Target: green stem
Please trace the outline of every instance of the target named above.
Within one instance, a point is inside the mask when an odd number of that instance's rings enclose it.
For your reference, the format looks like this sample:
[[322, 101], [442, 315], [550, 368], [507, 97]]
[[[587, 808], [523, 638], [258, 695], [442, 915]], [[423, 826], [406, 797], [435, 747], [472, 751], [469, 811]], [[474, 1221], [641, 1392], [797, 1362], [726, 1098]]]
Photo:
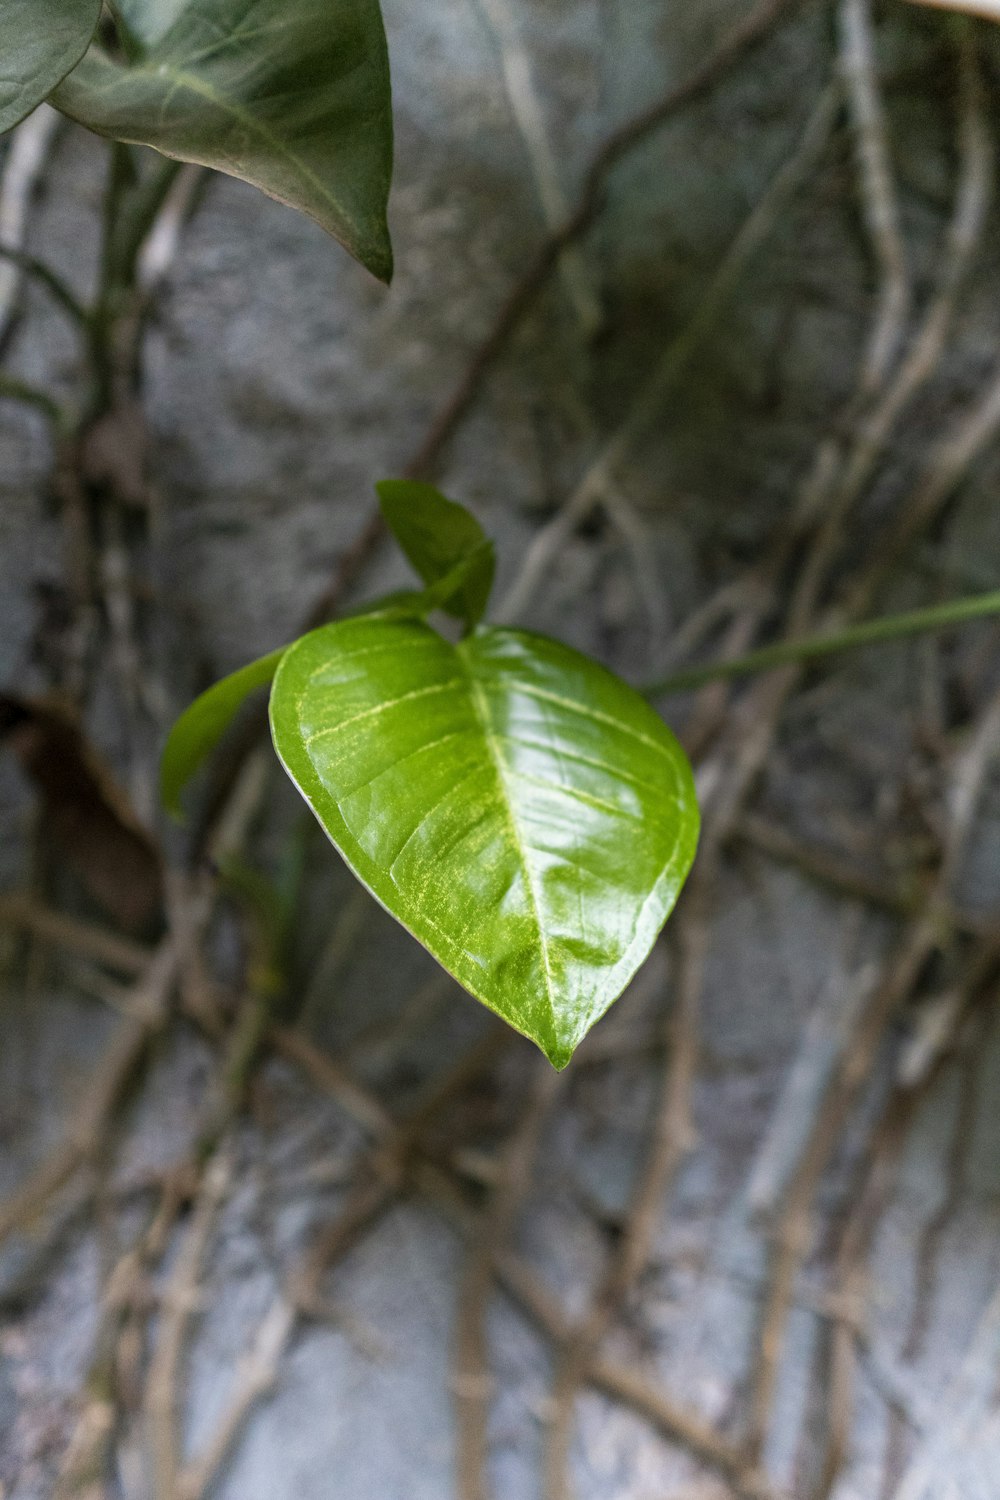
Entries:
[[114, 333], [121, 306], [124, 280], [118, 248], [119, 222], [135, 170], [130, 147], [113, 140], [108, 157], [108, 175], [102, 207], [102, 229], [98, 289], [90, 320], [91, 354], [95, 383], [94, 410], [98, 413], [107, 410], [112, 403], [114, 382]]
[[833, 654], [939, 630], [968, 621], [1000, 614], [1000, 590], [939, 605], [886, 617], [830, 633], [777, 642], [739, 657], [681, 670], [639, 688], [645, 696], [654, 699], [695, 689], [715, 681], [728, 680], [782, 666], [804, 664]]
[[43, 285], [54, 299], [77, 325], [86, 328], [89, 322], [89, 313], [62, 278], [42, 261], [18, 249], [0, 243], [0, 260], [6, 260]]
[[113, 141], [103, 209], [103, 227], [98, 297], [90, 320], [92, 360], [96, 379], [96, 410], [106, 409], [111, 403], [120, 354], [114, 346], [124, 312], [137, 304], [137, 263], [143, 244], [182, 165], [178, 161], [158, 159], [147, 172], [142, 172], [129, 146]]
[[130, 285], [134, 285], [138, 257], [175, 180], [183, 165], [181, 161], [168, 158], [158, 158], [148, 175], [144, 175], [135, 187], [122, 233], [119, 249], [120, 275]]
[[0, 373], [0, 400], [9, 399], [34, 408], [42, 412], [50, 421], [58, 433], [66, 432], [70, 424], [66, 413], [57, 401], [46, 392], [14, 377]]
[[99, 295], [107, 297], [122, 279], [118, 242], [122, 212], [136, 180], [137, 168], [132, 149], [128, 144], [113, 140], [110, 144], [108, 159], [108, 175], [102, 206], [102, 228], [99, 281]]
[[130, 28], [121, 11], [120, 5], [113, 0], [105, 0], [106, 9], [113, 21], [118, 40], [122, 49], [129, 61], [138, 61], [142, 55], [142, 47], [138, 37]]

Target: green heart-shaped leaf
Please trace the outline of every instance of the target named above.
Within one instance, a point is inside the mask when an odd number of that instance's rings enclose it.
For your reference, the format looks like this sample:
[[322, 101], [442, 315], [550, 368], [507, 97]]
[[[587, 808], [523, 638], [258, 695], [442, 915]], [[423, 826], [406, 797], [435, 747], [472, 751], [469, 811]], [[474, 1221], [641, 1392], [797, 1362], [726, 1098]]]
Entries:
[[385, 216], [392, 166], [391, 98], [385, 35], [377, 0], [175, 0], [124, 0], [119, 9], [128, 61], [115, 60], [96, 44], [54, 93], [52, 102], [65, 113], [105, 136], [154, 147], [169, 156], [206, 165], [245, 180], [316, 219], [380, 279], [390, 280], [393, 261]]
[[455, 646], [417, 619], [357, 617], [320, 628], [290, 647], [281, 660], [271, 694], [271, 728], [279, 758], [356, 875], [469, 991], [529, 1038], [559, 1067], [635, 974], [671, 910], [694, 857], [699, 822], [693, 779], [684, 753], [662, 721], [630, 687], [577, 652], [546, 638], [508, 629], [482, 629]]
[[0, 71], [0, 133], [9, 130], [36, 108], [75, 66], [84, 54], [98, 25], [101, 9], [100, 0], [4, 0], [0, 21], [2, 37], [2, 67]]

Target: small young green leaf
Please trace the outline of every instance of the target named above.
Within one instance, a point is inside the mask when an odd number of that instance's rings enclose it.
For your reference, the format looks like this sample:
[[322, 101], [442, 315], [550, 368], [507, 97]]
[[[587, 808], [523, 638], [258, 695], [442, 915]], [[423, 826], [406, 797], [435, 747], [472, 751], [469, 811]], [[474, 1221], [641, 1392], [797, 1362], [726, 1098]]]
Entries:
[[273, 739], [284, 766], [349, 866], [378, 899], [470, 992], [538, 1045], [557, 1068], [565, 1065], [577, 1044], [630, 981], [670, 912], [694, 858], [699, 818], [692, 776], [684, 753], [662, 721], [632, 689], [589, 659], [547, 638], [507, 629], [481, 629], [455, 646], [419, 620], [368, 615], [338, 622], [310, 633], [285, 652], [275, 677], [270, 708]]
[[67, 115], [111, 138], [154, 147], [166, 155], [208, 166], [253, 183], [271, 196], [312, 216], [380, 279], [389, 281], [393, 262], [385, 214], [392, 166], [391, 96], [385, 36], [377, 0], [183, 0], [121, 0], [120, 14], [128, 34], [128, 61], [115, 60], [96, 44], [54, 93], [52, 102]]
[[[463, 587], [468, 577], [481, 566], [480, 553], [482, 549], [478, 549], [424, 589], [401, 589], [362, 603], [345, 613], [344, 618], [377, 617], [400, 619], [425, 619], [436, 610], [446, 610], [448, 602]], [[492, 549], [491, 543], [483, 543], [484, 547]]]
[[223, 737], [246, 698], [253, 692], [271, 682], [286, 648], [282, 647], [236, 671], [213, 685], [192, 702], [171, 728], [161, 761], [161, 798], [167, 811], [178, 819], [182, 814], [180, 794]]
[[386, 480], [376, 485], [382, 512], [388, 526], [410, 562], [427, 585], [435, 585], [451, 574], [460, 563], [467, 563], [467, 569], [460, 586], [449, 592], [440, 607], [463, 621], [468, 629], [473, 629], [482, 619], [490, 596], [495, 568], [494, 550], [477, 520], [462, 506], [446, 498], [434, 486], [416, 481]]
[[101, 12], [101, 0], [4, 0], [1, 20], [3, 61], [0, 76], [0, 133], [8, 131], [34, 110], [80, 61], [96, 30]]

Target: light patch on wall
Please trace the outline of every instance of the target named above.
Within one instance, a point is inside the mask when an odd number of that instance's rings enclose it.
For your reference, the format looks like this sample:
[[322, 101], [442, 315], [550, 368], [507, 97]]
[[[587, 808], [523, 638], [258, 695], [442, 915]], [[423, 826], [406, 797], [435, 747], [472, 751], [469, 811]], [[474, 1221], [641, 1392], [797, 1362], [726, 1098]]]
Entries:
[[1000, 20], [1000, 0], [913, 0], [916, 3], [943, 9], [955, 10], [996, 20]]

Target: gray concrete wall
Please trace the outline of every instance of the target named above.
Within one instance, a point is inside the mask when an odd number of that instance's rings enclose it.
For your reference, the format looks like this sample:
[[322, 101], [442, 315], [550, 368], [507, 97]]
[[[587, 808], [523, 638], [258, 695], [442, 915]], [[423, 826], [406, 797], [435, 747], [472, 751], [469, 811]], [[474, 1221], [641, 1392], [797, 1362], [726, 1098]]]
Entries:
[[[742, 5], [604, 0], [389, 0], [399, 142], [392, 219], [399, 272], [387, 293], [307, 222], [236, 183], [214, 182], [173, 267], [149, 341], [146, 377], [158, 505], [141, 565], [151, 593], [149, 649], [167, 720], [204, 681], [285, 640], [359, 527], [375, 479], [402, 469], [545, 231], [537, 182], [504, 80], [503, 61], [527, 59], [546, 142], [570, 201], [592, 149], [611, 127], [695, 65]], [[1000, 1032], [995, 1004], [980, 996], [929, 1085], [907, 1102], [896, 1090], [900, 1053], [960, 969], [961, 945], [936, 962], [918, 1008], [897, 1016], [856, 1096], [807, 1215], [810, 1246], [796, 1279], [763, 1457], [776, 1492], [809, 1500], [832, 1401], [823, 1353], [846, 1317], [857, 1370], [835, 1500], [994, 1500], [1000, 1493]], [[561, 544], [525, 621], [586, 648], [634, 679], [652, 671], [695, 606], [762, 556], [852, 381], [873, 312], [873, 274], [844, 122], [739, 285], [740, 289], [618, 471], [626, 522], [605, 510]], [[738, 1435], [783, 1191], [844, 1036], [859, 975], [894, 951], [899, 921], [737, 840], [727, 855], [713, 906], [693, 1106], [696, 1142], [657, 1217], [650, 1266], [608, 1336], [609, 1352], [727, 1433]], [[577, 260], [550, 284], [447, 453], [441, 487], [473, 505], [499, 541], [501, 593], [516, 577], [527, 547], [634, 405], [775, 171], [790, 155], [833, 65], [830, 7], [807, 3], [768, 43], [622, 165]], [[299, 1329], [213, 1493], [223, 1500], [442, 1500], [455, 1494], [452, 1342], [465, 1247], [439, 1202], [417, 1186], [402, 1196], [328, 1279], [335, 1318]], [[103, 1273], [150, 1208], [141, 1184], [184, 1152], [214, 1061], [205, 1040], [178, 1023], [157, 1050], [115, 1141], [99, 1215], [69, 1191], [0, 1259], [0, 1496], [36, 1500], [55, 1494], [94, 1350]], [[910, 872], [946, 808], [947, 777], [926, 746], [945, 665], [988, 687], [993, 638], [983, 626], [953, 646], [897, 645], [811, 677], [788, 709], [753, 804], [771, 825], [845, 853], [863, 868]], [[236, 1369], [310, 1233], [344, 1201], [336, 1173], [364, 1138], [343, 1110], [272, 1058], [228, 1144], [231, 1185], [206, 1249], [201, 1295], [180, 1383], [184, 1450], [195, 1453], [222, 1412]], [[550, 1118], [513, 1242], [568, 1312], [580, 1312], [618, 1238], [669, 1053], [657, 1041], [674, 998], [678, 957], [668, 937], [588, 1046]], [[396, 1111], [488, 1025], [474, 1001], [434, 981], [433, 966], [316, 845], [297, 949], [301, 968], [346, 924], [356, 932], [310, 1008], [312, 1034]], [[11, 1191], [71, 1120], [117, 1020], [53, 959], [31, 992], [9, 985], [0, 1008], [0, 1187]], [[956, 174], [954, 57], [945, 20], [892, 1], [879, 11], [878, 44], [918, 309], [933, 295]], [[991, 218], [936, 376], [907, 414], [852, 522], [838, 579], [848, 578], [913, 486], [931, 445], [975, 400], [1000, 358], [996, 217]], [[60, 577], [60, 530], [45, 488], [50, 457], [40, 419], [0, 405], [0, 683], [37, 689], [38, 584]], [[676, 1500], [733, 1493], [727, 1480], [622, 1403], [589, 1389], [578, 1397], [570, 1474], [579, 1500]], [[538, 1496], [553, 1377], [552, 1346], [502, 1292], [490, 1299], [490, 1470], [497, 1500]], [[981, 454], [941, 526], [912, 550], [878, 609], [1000, 585], [996, 446]], [[32, 248], [85, 290], [100, 190], [101, 146], [73, 130], [60, 139], [32, 224]], [[534, 1060], [518, 1043], [444, 1116], [441, 1147], [490, 1157], [522, 1114]], [[35, 291], [9, 355], [16, 373], [70, 388], [74, 347]], [[992, 776], [970, 842], [960, 897], [981, 914], [1000, 900], [1000, 783]], [[845, 1306], [835, 1261], [841, 1236], [878, 1142], [885, 1158], [858, 1303]], [[24, 882], [32, 793], [7, 756], [0, 758], [0, 874], [8, 889]], [[113, 1476], [88, 1495], [152, 1496], [146, 1425], [133, 1405], [116, 1435]], [[276, 785], [255, 858], [275, 858], [297, 814], [292, 794]], [[110, 686], [93, 702], [94, 737], [122, 764], [121, 721]], [[997, 126], [997, 40], [978, 29], [991, 127]], [[147, 1288], [153, 1305], [185, 1240], [183, 1228]], [[387, 553], [366, 574], [372, 591], [403, 576]], [[589, 298], [604, 316], [596, 339], [580, 325]], [[900, 1139], [879, 1135], [886, 1107], [899, 1109]], [[470, 1207], [484, 1188], [458, 1175]]]

